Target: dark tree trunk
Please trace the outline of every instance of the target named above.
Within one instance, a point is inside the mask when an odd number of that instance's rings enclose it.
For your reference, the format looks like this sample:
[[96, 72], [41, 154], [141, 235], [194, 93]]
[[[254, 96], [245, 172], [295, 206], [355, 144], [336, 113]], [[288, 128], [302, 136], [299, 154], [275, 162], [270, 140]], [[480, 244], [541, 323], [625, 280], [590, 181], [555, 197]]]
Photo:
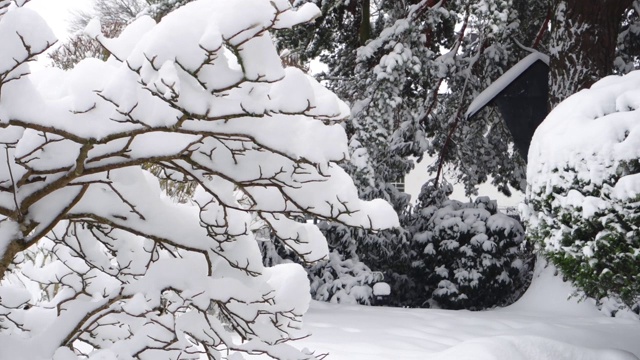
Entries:
[[555, 15], [552, 19], [552, 28], [550, 48], [550, 101], [552, 107], [556, 105], [570, 95], [582, 89], [590, 87], [597, 80], [612, 73], [618, 33], [624, 13], [632, 4], [634, 0], [555, 0]]
[[363, 0], [362, 3], [361, 16], [359, 30], [359, 40], [360, 46], [364, 46], [369, 39], [371, 35], [370, 8], [370, 0]]

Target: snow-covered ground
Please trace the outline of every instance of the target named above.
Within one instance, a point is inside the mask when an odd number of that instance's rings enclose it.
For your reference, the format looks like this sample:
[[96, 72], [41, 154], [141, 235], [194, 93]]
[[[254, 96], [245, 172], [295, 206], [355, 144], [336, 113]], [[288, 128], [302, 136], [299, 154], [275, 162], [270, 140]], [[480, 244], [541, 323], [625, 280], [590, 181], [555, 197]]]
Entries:
[[616, 360], [637, 359], [640, 355], [640, 321], [632, 318], [613, 318], [605, 316], [590, 303], [566, 298], [571, 292], [571, 287], [552, 274], [554, 270], [547, 268], [541, 271], [524, 297], [512, 306], [496, 310], [480, 312], [350, 306], [314, 302], [305, 318], [305, 325], [313, 335], [297, 344], [322, 353], [330, 353], [327, 359], [338, 360], [561, 360]]

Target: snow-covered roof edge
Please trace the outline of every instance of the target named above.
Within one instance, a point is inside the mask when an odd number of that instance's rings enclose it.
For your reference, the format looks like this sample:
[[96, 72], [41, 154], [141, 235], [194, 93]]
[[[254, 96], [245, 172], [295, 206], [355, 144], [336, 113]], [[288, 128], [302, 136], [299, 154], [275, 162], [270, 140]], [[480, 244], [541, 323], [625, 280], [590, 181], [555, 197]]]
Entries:
[[531, 66], [537, 61], [540, 60], [549, 65], [549, 56], [539, 52], [533, 52], [521, 60], [490, 85], [472, 101], [465, 114], [465, 118], [469, 118], [479, 111], [514, 81]]

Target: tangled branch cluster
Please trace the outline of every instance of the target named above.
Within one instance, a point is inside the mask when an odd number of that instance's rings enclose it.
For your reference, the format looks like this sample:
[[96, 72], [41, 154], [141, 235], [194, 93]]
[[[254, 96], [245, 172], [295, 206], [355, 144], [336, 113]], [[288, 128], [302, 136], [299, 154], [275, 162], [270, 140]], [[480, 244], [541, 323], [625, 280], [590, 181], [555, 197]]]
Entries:
[[[397, 225], [397, 216], [386, 202], [358, 200], [354, 183], [336, 163], [347, 158], [347, 138], [339, 123], [348, 113], [348, 108], [333, 94], [297, 69], [283, 67], [268, 32], [307, 21], [318, 15], [318, 9], [310, 5], [293, 12], [288, 1], [244, 0], [231, 3], [220, 0], [201, 0], [183, 6], [157, 24], [150, 17], [139, 17], [117, 38], [105, 38], [98, 23], [90, 23], [86, 31], [111, 53], [109, 60], [86, 59], [69, 71], [49, 69], [30, 75], [28, 63], [56, 41], [42, 19], [26, 8], [16, 7], [0, 17], [0, 81], [0, 272], [0, 348], [6, 358], [67, 360], [80, 358], [121, 359], [241, 359], [244, 354], [265, 354], [273, 358], [304, 359], [315, 357], [286, 343], [302, 336], [301, 318], [309, 303], [307, 275], [298, 264], [263, 268], [254, 230], [264, 225], [307, 262], [326, 257], [327, 244], [316, 226], [292, 220], [304, 213], [358, 227], [379, 229]], [[189, 181], [198, 184], [192, 203], [177, 204], [162, 194], [157, 177], [143, 169], [151, 164], [161, 169], [162, 176], [173, 181]]]

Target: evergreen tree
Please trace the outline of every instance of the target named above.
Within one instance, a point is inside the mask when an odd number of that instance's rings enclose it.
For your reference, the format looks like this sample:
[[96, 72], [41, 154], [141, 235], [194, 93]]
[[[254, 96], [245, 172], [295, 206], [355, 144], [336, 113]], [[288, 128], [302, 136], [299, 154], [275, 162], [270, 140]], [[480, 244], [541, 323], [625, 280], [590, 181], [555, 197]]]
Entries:
[[[361, 193], [366, 198], [381, 197], [390, 201], [399, 213], [404, 229], [374, 234], [351, 231], [351, 237], [330, 226], [326, 227], [328, 236], [343, 259], [356, 257], [375, 270], [382, 270], [397, 292], [405, 295], [418, 287], [411, 265], [415, 220], [411, 220], [407, 198], [393, 188], [392, 183], [402, 178], [414, 166], [409, 157], [421, 158], [424, 151], [439, 160], [427, 167], [435, 176], [434, 188], [439, 188], [445, 167], [454, 168], [457, 179], [465, 184], [468, 194], [474, 194], [476, 186], [492, 178], [493, 184], [508, 195], [512, 188], [524, 191], [525, 187], [525, 164], [519, 153], [513, 149], [510, 132], [495, 109], [487, 108], [470, 120], [462, 117], [473, 98], [530, 51], [541, 51], [551, 56], [551, 107], [568, 95], [592, 84], [595, 79], [614, 72], [625, 73], [637, 67], [639, 50], [638, 1], [522, 0], [426, 0], [418, 1], [312, 0], [323, 9], [323, 15], [301, 33], [284, 33], [279, 39], [278, 47], [295, 53], [302, 60], [318, 57], [329, 66], [329, 71], [319, 76], [352, 105], [352, 119], [347, 125], [352, 157], [344, 166], [355, 179]], [[297, 0], [295, 6], [308, 1]], [[408, 300], [396, 299], [399, 304]]]
[[[551, 105], [554, 106], [570, 95], [582, 89], [590, 87], [596, 80], [613, 73], [616, 61], [616, 49], [619, 43], [620, 31], [623, 24], [638, 8], [633, 6], [635, 0], [554, 0], [554, 15], [551, 22], [551, 37], [549, 46], [551, 59], [550, 64], [550, 95]], [[637, 37], [627, 31], [627, 41]], [[634, 51], [629, 46], [626, 51]]]
[[[599, 2], [595, 1], [496, 0], [412, 1], [314, 0], [323, 10], [323, 16], [301, 33], [289, 32], [279, 36], [279, 47], [297, 53], [302, 60], [318, 57], [330, 68], [322, 77], [337, 92], [351, 103], [355, 118], [360, 112], [366, 121], [367, 113], [375, 115], [378, 126], [353, 121], [354, 127], [366, 127], [368, 132], [382, 125], [387, 133], [384, 143], [389, 144], [393, 133], [406, 121], [412, 121], [419, 127], [409, 155], [421, 148], [442, 159], [430, 168], [435, 173], [447, 163], [454, 167], [470, 193], [475, 193], [474, 187], [492, 177], [495, 185], [506, 193], [512, 188], [524, 190], [524, 163], [511, 148], [510, 135], [498, 114], [490, 108], [469, 122], [461, 117], [473, 98], [506, 70], [535, 48], [551, 56], [551, 104], [615, 71], [624, 73], [633, 69], [640, 50], [638, 44], [638, 2], [633, 0]], [[385, 88], [380, 70], [397, 61], [399, 52], [411, 53], [404, 70], [397, 71]], [[365, 5], [369, 5], [371, 15], [367, 26], [362, 25]], [[374, 114], [369, 106], [390, 108]], [[363, 27], [369, 29], [367, 37], [357, 36]], [[378, 158], [369, 156], [370, 162], [380, 163]], [[588, 75], [582, 76], [575, 71], [589, 71]], [[376, 139], [369, 148], [379, 148]], [[382, 94], [379, 99], [374, 98], [377, 90]], [[308, 1], [296, 0], [297, 5]], [[595, 53], [603, 55], [593, 59]]]
[[[310, 38], [299, 35], [280, 38], [279, 47], [303, 51], [309, 57], [319, 56], [330, 68], [325, 76], [333, 90], [351, 102], [354, 115], [351, 132], [357, 142], [355, 146], [368, 147], [368, 151], [389, 154], [385, 149], [402, 148], [405, 152], [396, 155], [404, 162], [408, 156], [421, 157], [424, 150], [433, 156], [443, 156], [442, 164], [435, 163], [431, 171], [436, 171], [446, 162], [457, 168], [470, 193], [474, 193], [474, 186], [487, 180], [489, 175], [493, 176], [495, 184], [508, 193], [510, 187], [524, 189], [523, 163], [509, 147], [508, 132], [497, 114], [489, 112], [474, 122], [464, 122], [461, 116], [472, 99], [498, 76], [523, 53], [513, 41], [517, 32], [518, 16], [511, 1], [450, 1], [438, 2], [425, 0], [419, 2], [377, 1], [372, 4], [371, 40], [362, 45], [354, 34], [359, 27], [358, 11], [348, 11], [363, 6], [363, 1], [350, 1], [350, 7], [341, 6], [341, 2], [322, 1], [326, 14], [315, 23], [316, 30]], [[393, 170], [389, 182], [402, 178], [413, 165], [409, 164]], [[372, 154], [367, 157], [373, 163], [392, 162]], [[337, 25], [343, 31], [334, 31]], [[443, 92], [443, 83], [449, 91]], [[455, 24], [462, 27], [456, 32]], [[361, 128], [364, 135], [356, 134]]]
[[[329, 12], [316, 22], [317, 30], [306, 42], [291, 35], [281, 38], [279, 45], [299, 52], [303, 43], [309, 57], [318, 55], [329, 64], [329, 73], [324, 75], [332, 89], [351, 102], [352, 117], [347, 126], [352, 157], [344, 166], [354, 178], [363, 198], [383, 198], [391, 202], [405, 225], [411, 222], [408, 196], [398, 191], [392, 184], [402, 179], [414, 166], [413, 158], [421, 158], [424, 152], [442, 157], [432, 170], [441, 169], [445, 161], [460, 168], [460, 176], [467, 181], [471, 193], [475, 184], [485, 181], [493, 169], [502, 169], [493, 176], [507, 193], [510, 183], [521, 189], [524, 175], [517, 153], [499, 157], [496, 153], [509, 154], [509, 144], [504, 140], [505, 128], [495, 115], [464, 127], [462, 132], [455, 132], [472, 94], [481, 91], [490, 79], [479, 81], [472, 77], [473, 72], [500, 73], [509, 59], [509, 50], [514, 46], [506, 42], [512, 32], [501, 34], [493, 31], [515, 21], [515, 14], [510, 11], [509, 4], [501, 3], [485, 10], [480, 2], [470, 4], [423, 1], [414, 3], [379, 1], [371, 5], [375, 16], [370, 23], [370, 40], [363, 45], [353, 34], [362, 27], [360, 14], [365, 3], [356, 1], [346, 6], [340, 2], [322, 2], [323, 8]], [[374, 234], [351, 230], [348, 237], [341, 229], [327, 226], [325, 233], [342, 257], [363, 261], [373, 269], [383, 272], [393, 288], [392, 295], [396, 304], [409, 304], [416, 285], [410, 273], [412, 235], [406, 228]], [[338, 20], [350, 30], [343, 32], [328, 31], [336, 26]], [[322, 46], [328, 37], [335, 48]], [[443, 94], [441, 88], [445, 82], [451, 90]], [[498, 129], [485, 136], [486, 129], [491, 126]], [[455, 89], [462, 89], [463, 96], [452, 94]], [[473, 157], [476, 167], [465, 166]], [[455, 24], [463, 21], [460, 31], [455, 31]], [[443, 55], [441, 47], [449, 47]]]
[[639, 99], [637, 89], [640, 82], [640, 71], [620, 77], [609, 77], [598, 82], [590, 89], [582, 91], [561, 102], [540, 126], [533, 139], [528, 174], [527, 206], [523, 214], [527, 224], [527, 235], [562, 273], [564, 278], [571, 281], [585, 295], [607, 304], [606, 309], [615, 312], [620, 307], [628, 307], [640, 314], [640, 185], [640, 158], [638, 151], [640, 123], [635, 110]]
[[[551, 70], [551, 106], [555, 107], [534, 138], [537, 146], [530, 154], [526, 217], [528, 225], [527, 234], [541, 250], [582, 293], [599, 301], [617, 301], [620, 307], [626, 306], [640, 312], [640, 291], [638, 287], [638, 222], [637, 199], [633, 193], [615, 192], [640, 170], [635, 153], [616, 150], [603, 156], [605, 149], [621, 149], [632, 140], [629, 135], [635, 125], [632, 121], [623, 127], [612, 118], [622, 119], [634, 106], [628, 103], [625, 84], [631, 81], [636, 86], [631, 77], [604, 80], [597, 86], [608, 90], [593, 89], [570, 96], [593, 85], [597, 80], [613, 73], [624, 74], [638, 68], [639, 43], [638, 19], [639, 1], [554, 1], [550, 40]], [[567, 136], [566, 129], [572, 132], [572, 143], [550, 142], [544, 138], [556, 139], [560, 136]], [[623, 133], [622, 137], [606, 135], [612, 131]], [[563, 122], [562, 129], [554, 126], [554, 120]], [[582, 134], [593, 134], [585, 139]], [[613, 98], [622, 99], [613, 104]]]

